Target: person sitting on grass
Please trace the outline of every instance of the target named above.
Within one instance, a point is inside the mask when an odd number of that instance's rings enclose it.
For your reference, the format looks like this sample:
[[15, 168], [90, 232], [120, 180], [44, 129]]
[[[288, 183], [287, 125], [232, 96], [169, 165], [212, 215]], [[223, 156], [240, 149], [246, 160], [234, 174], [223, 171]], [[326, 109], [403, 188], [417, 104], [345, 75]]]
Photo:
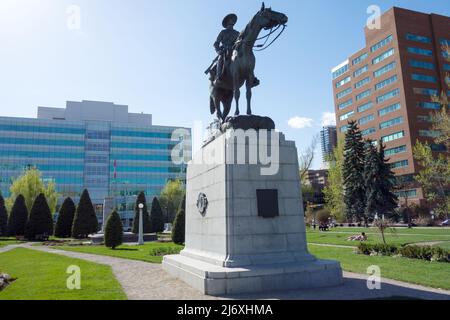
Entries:
[[347, 241], [367, 241], [367, 237], [364, 231], [363, 233], [362, 231], [361, 235], [349, 236], [351, 237], [347, 238]]

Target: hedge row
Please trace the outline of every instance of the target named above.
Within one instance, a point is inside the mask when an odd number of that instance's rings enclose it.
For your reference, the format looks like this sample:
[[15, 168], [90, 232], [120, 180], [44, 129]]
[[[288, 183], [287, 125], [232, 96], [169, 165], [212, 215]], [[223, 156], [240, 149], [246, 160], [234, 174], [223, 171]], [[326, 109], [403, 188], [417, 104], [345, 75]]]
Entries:
[[374, 244], [360, 243], [356, 250], [358, 254], [370, 255], [393, 256], [398, 256], [415, 259], [419, 259], [428, 261], [445, 262], [450, 262], [450, 252], [438, 247], [424, 246], [408, 245], [400, 247], [394, 245], [384, 244]]

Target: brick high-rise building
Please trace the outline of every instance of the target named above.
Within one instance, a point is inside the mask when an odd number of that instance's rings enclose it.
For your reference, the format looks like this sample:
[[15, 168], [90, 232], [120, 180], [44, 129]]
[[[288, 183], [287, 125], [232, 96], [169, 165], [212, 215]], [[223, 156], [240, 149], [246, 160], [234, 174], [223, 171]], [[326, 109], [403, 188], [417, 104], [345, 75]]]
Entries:
[[[432, 102], [431, 96], [438, 94], [444, 89], [449, 97], [450, 93], [445, 82], [450, 68], [450, 64], [445, 58], [444, 45], [450, 45], [450, 17], [433, 14], [427, 14], [394, 7], [381, 16], [381, 29], [373, 29], [365, 28], [366, 46], [361, 50], [351, 55], [349, 59], [332, 70], [334, 95], [338, 134], [344, 134], [349, 120], [357, 121], [364, 137], [374, 140], [382, 140], [386, 147], [386, 154], [396, 175], [401, 175], [411, 179], [418, 171], [418, 165], [413, 156], [413, 147], [417, 140], [428, 141], [436, 152], [446, 151], [443, 146], [433, 144], [432, 136], [436, 133], [431, 130], [430, 113], [440, 108], [439, 104]], [[423, 199], [423, 192], [417, 184], [413, 184], [400, 197], [407, 193], [409, 200], [418, 203]]]

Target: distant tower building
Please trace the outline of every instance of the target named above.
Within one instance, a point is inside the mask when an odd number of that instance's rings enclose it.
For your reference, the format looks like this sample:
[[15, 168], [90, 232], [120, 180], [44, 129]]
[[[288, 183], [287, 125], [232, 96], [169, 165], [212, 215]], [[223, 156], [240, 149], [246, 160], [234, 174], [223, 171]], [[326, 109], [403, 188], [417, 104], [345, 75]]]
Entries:
[[322, 151], [323, 162], [325, 163], [328, 162], [329, 157], [332, 156], [333, 151], [334, 149], [337, 145], [337, 135], [336, 126], [325, 126], [322, 131], [321, 129], [320, 135]]

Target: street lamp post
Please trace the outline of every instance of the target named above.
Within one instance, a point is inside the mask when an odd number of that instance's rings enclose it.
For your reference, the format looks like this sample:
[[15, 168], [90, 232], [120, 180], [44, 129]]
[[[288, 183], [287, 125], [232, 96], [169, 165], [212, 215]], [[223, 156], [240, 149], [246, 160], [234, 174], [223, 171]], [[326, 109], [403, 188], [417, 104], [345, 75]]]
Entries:
[[143, 212], [144, 204], [141, 203], [138, 205], [139, 209], [139, 230], [138, 245], [144, 245], [143, 227]]

